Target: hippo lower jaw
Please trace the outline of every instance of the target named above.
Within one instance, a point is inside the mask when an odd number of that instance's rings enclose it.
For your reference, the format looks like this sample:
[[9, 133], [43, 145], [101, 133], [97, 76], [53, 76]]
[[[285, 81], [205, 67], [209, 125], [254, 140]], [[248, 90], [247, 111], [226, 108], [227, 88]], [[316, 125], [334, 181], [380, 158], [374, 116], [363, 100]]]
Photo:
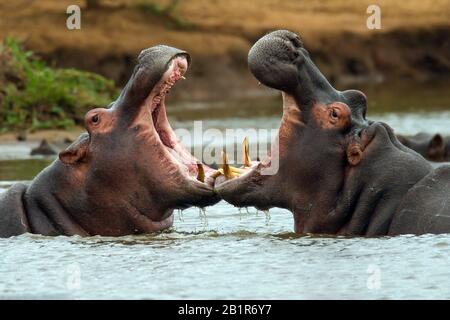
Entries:
[[[289, 169], [283, 165], [286, 159], [288, 153], [287, 149], [293, 138], [301, 133], [304, 126], [300, 116], [301, 110], [294, 98], [289, 94], [281, 90], [283, 114], [279, 128], [278, 134], [272, 142], [270, 151], [262, 161], [250, 161], [251, 165], [236, 170], [231, 167], [232, 175], [224, 174], [216, 178], [214, 188], [221, 198], [238, 207], [253, 206], [260, 210], [267, 210], [273, 207], [289, 208], [289, 201], [285, 194], [280, 193], [274, 194], [274, 191], [281, 189], [283, 184], [279, 173]], [[244, 145], [244, 158], [248, 157], [248, 151]], [[229, 167], [225, 160], [223, 167]]]

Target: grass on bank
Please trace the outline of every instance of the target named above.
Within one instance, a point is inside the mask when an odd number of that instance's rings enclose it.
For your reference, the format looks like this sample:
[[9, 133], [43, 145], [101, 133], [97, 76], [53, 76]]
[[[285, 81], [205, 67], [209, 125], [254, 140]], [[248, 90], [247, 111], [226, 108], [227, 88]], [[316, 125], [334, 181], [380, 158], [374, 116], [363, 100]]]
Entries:
[[52, 68], [36, 57], [33, 52], [24, 50], [23, 46], [16, 39], [7, 37], [0, 46], [0, 132], [19, 130], [27, 130], [50, 129], [54, 128], [65, 129], [82, 123], [85, 113], [95, 107], [105, 107], [117, 96], [118, 90], [115, 86], [114, 82], [94, 73], [71, 69], [60, 69]]

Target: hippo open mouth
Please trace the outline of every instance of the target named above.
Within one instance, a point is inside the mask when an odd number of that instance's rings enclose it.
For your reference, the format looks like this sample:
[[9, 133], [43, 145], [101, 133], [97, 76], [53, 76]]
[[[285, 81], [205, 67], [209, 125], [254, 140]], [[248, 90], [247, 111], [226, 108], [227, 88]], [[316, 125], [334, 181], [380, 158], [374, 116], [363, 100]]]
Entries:
[[85, 116], [85, 127], [87, 131], [68, 147], [59, 153], [59, 157], [33, 180], [30, 185], [18, 184], [7, 193], [7, 198], [0, 198], [0, 221], [8, 221], [4, 229], [0, 224], [0, 237], [30, 232], [46, 235], [94, 235], [117, 236], [157, 232], [172, 227], [174, 219], [173, 209], [183, 209], [192, 206], [205, 207], [220, 201], [209, 180], [213, 170], [201, 163], [182, 146], [171, 127], [166, 115], [165, 98], [177, 81], [183, 78], [190, 62], [189, 54], [183, 50], [163, 45], [158, 45], [141, 51], [136, 65], [130, 78], [117, 99], [105, 108], [97, 108], [89, 111]]
[[[114, 190], [115, 196], [123, 198], [121, 208], [117, 208], [121, 215], [129, 214], [121, 223], [131, 220], [133, 225], [139, 225], [138, 230], [150, 231], [164, 228], [173, 222], [173, 209], [183, 209], [193, 206], [204, 207], [216, 203], [219, 199], [213, 189], [211, 176], [214, 170], [205, 165], [189, 153], [181, 144], [168, 120], [166, 112], [166, 98], [175, 84], [183, 78], [191, 62], [188, 52], [168, 46], [160, 45], [143, 50], [139, 55], [137, 64], [128, 82], [117, 99], [106, 109], [102, 108], [91, 110], [85, 117], [86, 125], [89, 135], [87, 146], [91, 154], [92, 164], [92, 174], [87, 175], [93, 186], [101, 181], [103, 190], [106, 180], [109, 188]], [[166, 222], [163, 226], [152, 227], [156, 223]], [[104, 203], [114, 202], [110, 199]], [[121, 227], [127, 229], [127, 225]]]
[[[211, 185], [213, 180], [210, 177], [214, 170], [202, 163], [187, 151], [180, 143], [167, 118], [165, 100], [170, 91], [175, 84], [182, 79], [187, 79], [183, 76], [187, 71], [189, 64], [188, 57], [184, 55], [177, 55], [168, 64], [167, 69], [161, 78], [148, 95], [141, 107], [142, 110], [138, 118], [149, 119], [154, 129], [149, 131], [155, 134], [148, 137], [151, 139], [156, 139], [162, 146], [164, 150], [164, 157], [167, 161], [167, 171], [177, 170], [187, 177], [192, 180], [191, 183], [203, 183]], [[147, 131], [144, 135], [148, 135]]]

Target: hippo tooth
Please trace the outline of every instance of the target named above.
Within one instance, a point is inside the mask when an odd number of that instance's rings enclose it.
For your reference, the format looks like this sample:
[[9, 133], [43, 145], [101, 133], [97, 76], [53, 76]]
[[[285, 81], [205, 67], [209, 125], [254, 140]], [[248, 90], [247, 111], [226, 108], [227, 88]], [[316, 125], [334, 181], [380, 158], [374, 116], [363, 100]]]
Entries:
[[217, 169], [219, 170], [216, 170], [209, 176], [214, 179], [220, 176], [221, 175], [223, 175], [223, 170], [221, 169]]
[[247, 137], [245, 137], [242, 143], [243, 162], [245, 168], [246, 167], [251, 167], [252, 165], [251, 156], [250, 158], [249, 149], [249, 142]]
[[231, 179], [235, 177], [236, 176], [234, 172], [231, 169], [228, 163], [228, 157], [225, 151], [222, 151], [222, 162], [221, 168], [226, 179]]
[[184, 80], [186, 80], [186, 77], [183, 76], [179, 77]]
[[205, 174], [203, 166], [201, 163], [197, 163], [198, 172], [197, 179], [198, 181], [203, 182], [205, 181]]
[[239, 168], [231, 166], [229, 166], [230, 169], [232, 173], [233, 173], [238, 176], [247, 172], [248, 171], [242, 168]]

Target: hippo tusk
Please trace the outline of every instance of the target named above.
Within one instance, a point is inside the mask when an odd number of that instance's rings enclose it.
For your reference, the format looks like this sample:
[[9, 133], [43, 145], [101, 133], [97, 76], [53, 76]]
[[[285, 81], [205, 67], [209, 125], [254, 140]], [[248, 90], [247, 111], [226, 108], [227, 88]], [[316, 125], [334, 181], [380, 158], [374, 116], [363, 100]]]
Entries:
[[[231, 166], [228, 165], [229, 171], [232, 175], [232, 178], [240, 176], [242, 174], [246, 173], [248, 170]], [[221, 169], [216, 170], [211, 176], [215, 178], [221, 175], [225, 175], [223, 168], [219, 168]]]
[[221, 169], [219, 169], [215, 171], [209, 176], [214, 179], [222, 175], [223, 175], [223, 170]]
[[247, 137], [245, 137], [242, 143], [243, 161], [244, 168], [245, 167], [251, 167], [252, 165], [251, 156], [250, 158], [249, 149], [249, 142]]
[[237, 175], [240, 175], [246, 173], [248, 170], [242, 168], [238, 168], [230, 166], [229, 167], [232, 172], [233, 173]]
[[232, 171], [228, 163], [228, 157], [225, 151], [222, 151], [222, 164], [221, 168], [226, 179], [231, 179], [235, 177], [235, 175]]
[[224, 175], [227, 180], [232, 179], [241, 175], [247, 172], [248, 172], [248, 168], [244, 167], [245, 168], [239, 168], [231, 166], [228, 163], [228, 157], [225, 151], [222, 151], [222, 163], [220, 168], [212, 173], [210, 177], [214, 179], [222, 175]]
[[204, 183], [205, 181], [205, 174], [203, 166], [201, 163], [197, 163], [197, 164], [198, 171], [197, 180]]

